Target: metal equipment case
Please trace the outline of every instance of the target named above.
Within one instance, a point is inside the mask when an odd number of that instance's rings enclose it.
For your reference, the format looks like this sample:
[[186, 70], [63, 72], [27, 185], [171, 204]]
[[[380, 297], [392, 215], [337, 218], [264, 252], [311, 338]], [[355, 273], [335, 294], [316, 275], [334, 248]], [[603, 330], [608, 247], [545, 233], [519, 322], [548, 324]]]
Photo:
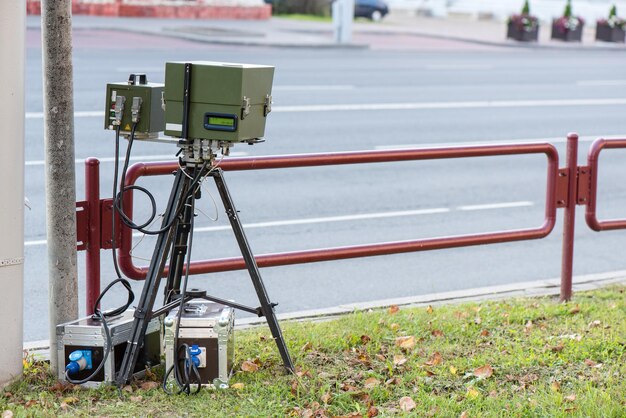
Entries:
[[[100, 364], [104, 355], [103, 349], [106, 339], [101, 322], [87, 317], [78, 320], [58, 325], [56, 329], [57, 337], [58, 379], [65, 380], [65, 369], [70, 353], [76, 350], [91, 350], [93, 368], [80, 371], [72, 378], [77, 381], [88, 377]], [[94, 387], [106, 382], [111, 383], [115, 381], [115, 374], [119, 370], [130, 334], [133, 323], [134, 309], [126, 310], [122, 315], [107, 320], [111, 336], [113, 348], [102, 370], [88, 382], [83, 385]], [[160, 332], [161, 324], [161, 318], [152, 318], [147, 328], [144, 346], [140, 351], [140, 356], [134, 371], [136, 377], [143, 376], [146, 368], [150, 368], [160, 364], [161, 344]]]
[[[251, 141], [264, 136], [266, 118], [271, 109], [271, 93], [274, 70], [273, 66], [200, 61], [190, 63], [190, 107], [188, 111], [188, 138], [214, 140], [232, 143]], [[183, 105], [185, 88], [185, 69], [187, 62], [167, 62], [165, 73], [165, 134], [176, 137], [181, 137], [184, 111]]]
[[116, 99], [121, 96], [125, 97], [125, 101], [120, 126], [120, 132], [125, 135], [130, 135], [132, 124], [131, 115], [133, 98], [137, 97], [141, 98], [141, 108], [139, 121], [136, 128], [136, 137], [139, 139], [154, 138], [165, 129], [164, 114], [162, 107], [162, 98], [164, 85], [156, 83], [132, 84], [123, 82], [107, 84], [106, 93], [106, 115], [104, 124], [104, 128], [111, 130], [116, 129], [112, 122], [115, 118], [115, 107]]
[[[228, 382], [232, 368], [234, 356], [234, 312], [233, 308], [220, 304], [202, 299], [193, 299], [183, 305], [183, 310], [178, 331], [178, 346], [185, 344], [191, 347], [195, 345], [202, 350], [202, 357], [198, 368], [202, 385], [212, 385], [217, 388], [228, 388]], [[166, 371], [173, 365], [177, 350], [174, 344], [176, 332], [178, 309], [173, 309], [164, 320], [164, 335]]]

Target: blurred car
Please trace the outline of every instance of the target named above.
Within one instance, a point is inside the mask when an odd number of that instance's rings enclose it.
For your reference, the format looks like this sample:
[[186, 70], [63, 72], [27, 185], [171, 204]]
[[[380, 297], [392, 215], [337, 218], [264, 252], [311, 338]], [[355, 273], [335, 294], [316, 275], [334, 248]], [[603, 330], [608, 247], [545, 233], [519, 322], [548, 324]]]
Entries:
[[380, 0], [355, 0], [355, 17], [364, 17], [376, 22], [382, 20], [389, 12], [388, 5], [384, 1]]

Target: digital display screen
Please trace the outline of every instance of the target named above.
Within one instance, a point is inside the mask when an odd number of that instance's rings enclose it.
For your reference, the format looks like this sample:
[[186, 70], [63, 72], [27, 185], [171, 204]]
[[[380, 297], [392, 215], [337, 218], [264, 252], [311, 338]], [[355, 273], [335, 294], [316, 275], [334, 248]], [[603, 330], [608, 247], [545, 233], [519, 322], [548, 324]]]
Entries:
[[221, 117], [213, 116], [209, 116], [208, 119], [208, 124], [213, 125], [229, 127], [234, 127], [235, 121], [234, 119], [230, 118]]

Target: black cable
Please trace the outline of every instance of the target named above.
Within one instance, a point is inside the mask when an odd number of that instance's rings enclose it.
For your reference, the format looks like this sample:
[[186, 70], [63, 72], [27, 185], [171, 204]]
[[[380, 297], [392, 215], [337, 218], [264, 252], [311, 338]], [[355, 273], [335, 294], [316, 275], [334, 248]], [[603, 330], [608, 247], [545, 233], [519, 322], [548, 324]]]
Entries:
[[[168, 370], [163, 381], [163, 388], [166, 393], [173, 394], [167, 387], [167, 381], [173, 370], [174, 374], [174, 379], [179, 388], [179, 393], [185, 393], [189, 395], [198, 393], [201, 388], [201, 378], [197, 367], [192, 360], [189, 346], [185, 344], [178, 345], [178, 335], [186, 296], [191, 260], [191, 252], [193, 244], [193, 236], [195, 213], [195, 197], [193, 193], [188, 195], [187, 199], [191, 201], [184, 205], [190, 205], [191, 216], [188, 243], [188, 250], [186, 255], [185, 272], [180, 298], [181, 304], [177, 316], [177, 321], [174, 336], [173, 348], [176, 348], [174, 358], [173, 364]], [[193, 393], [190, 389], [192, 384], [190, 372], [193, 372], [193, 376], [197, 382], [197, 388]], [[181, 349], [184, 349], [182, 359], [180, 353]], [[184, 373], [181, 377], [181, 367]], [[203, 169], [201, 169], [200, 174], [202, 173]], [[193, 187], [189, 190], [193, 191]]]
[[[112, 222], [111, 231], [112, 233], [111, 244], [113, 263], [117, 277], [122, 279], [122, 275], [117, 261], [116, 246], [116, 211], [113, 204], [112, 213]], [[117, 191], [118, 178], [119, 164], [119, 152], [120, 132], [120, 128], [119, 124], [116, 129], [115, 146], [114, 173], [113, 188], [112, 197], [115, 198]]]
[[[102, 322], [105, 336], [105, 341], [106, 345], [103, 345], [103, 359], [95, 370], [86, 378], [79, 380], [72, 379], [69, 375], [68, 370], [65, 371], [65, 377], [67, 381], [73, 384], [82, 384], [92, 380], [103, 368], [112, 350], [112, 339], [108, 323], [106, 318], [116, 316], [126, 311], [134, 300], [134, 295], [130, 284], [126, 279], [118, 278], [110, 283], [101, 293], [94, 304], [94, 314], [92, 315], [92, 319]], [[125, 305], [115, 309], [103, 313], [98, 307], [103, 296], [117, 283], [121, 283], [128, 290], [128, 299]]]

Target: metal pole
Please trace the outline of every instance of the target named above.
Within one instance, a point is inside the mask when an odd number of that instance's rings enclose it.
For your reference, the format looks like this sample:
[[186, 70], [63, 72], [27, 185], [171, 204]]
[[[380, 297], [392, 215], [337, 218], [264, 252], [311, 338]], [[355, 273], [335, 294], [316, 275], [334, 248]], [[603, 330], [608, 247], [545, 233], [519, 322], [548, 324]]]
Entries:
[[3, 143], [3, 150], [0, 154], [0, 188], [2, 195], [0, 202], [0, 229], [2, 236], [0, 243], [0, 287], [2, 291], [0, 298], [0, 318], [3, 318], [0, 348], [0, 388], [22, 373], [23, 312], [24, 204], [24, 107], [25, 87], [24, 83], [25, 65], [25, 29], [26, 1], [0, 1], [0, 89], [0, 112], [3, 122], [3, 134], [6, 139]]
[[568, 173], [568, 198], [564, 214], [563, 242], [560, 299], [562, 301], [570, 301], [572, 294], [572, 283], [573, 267], [574, 245], [575, 221], [577, 184], [576, 180], [577, 174], [578, 135], [574, 133], [569, 133], [567, 139], [567, 144], [566, 157]]
[[355, 0], [334, 0], [331, 6], [334, 31], [334, 39], [336, 44], [349, 44], [352, 40], [352, 25], [354, 17]]
[[[73, 81], [71, 29], [71, 0], [42, 0], [41, 4], [43, 67], [46, 173], [47, 228], [50, 330], [50, 348], [54, 351], [56, 347], [56, 325], [76, 319], [78, 315], [76, 236], [74, 141], [73, 114]], [[57, 363], [57, 356], [50, 355], [52, 372], [56, 375]]]

